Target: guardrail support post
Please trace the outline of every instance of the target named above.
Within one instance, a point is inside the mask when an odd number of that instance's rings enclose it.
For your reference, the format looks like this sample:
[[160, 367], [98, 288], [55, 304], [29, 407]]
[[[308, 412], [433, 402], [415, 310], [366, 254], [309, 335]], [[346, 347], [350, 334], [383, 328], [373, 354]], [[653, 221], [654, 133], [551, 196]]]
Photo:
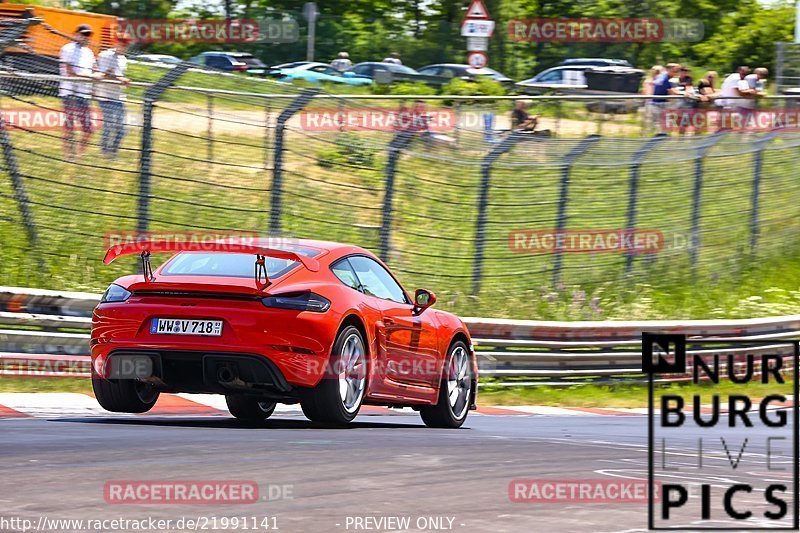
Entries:
[[[30, 201], [27, 195], [7, 126], [0, 114], [0, 142], [5, 168], [10, 177], [15, 199], [19, 207], [21, 217], [29, 242], [32, 246], [37, 243], [38, 235], [30, 206]], [[24, 18], [0, 32], [0, 55], [4, 54], [7, 48], [14, 45], [27, 31], [32, 26], [38, 24], [42, 20], [34, 18]]]
[[154, 104], [171, 85], [193, 65], [187, 62], [182, 62], [173, 68], [144, 92], [143, 119], [140, 162], [139, 173], [140, 173], [139, 188], [137, 232], [144, 233], [148, 231], [149, 223], [149, 203], [151, 187], [152, 143], [152, 125]]
[[386, 169], [386, 175], [385, 190], [383, 202], [382, 224], [380, 230], [380, 244], [379, 255], [384, 261], [388, 261], [391, 244], [391, 229], [393, 214], [393, 199], [395, 184], [395, 179], [397, 163], [402, 152], [409, 144], [413, 138], [414, 133], [409, 131], [399, 131], [395, 135], [389, 145]]
[[[564, 157], [561, 167], [560, 192], [556, 218], [556, 235], [560, 235], [566, 226], [567, 220], [566, 212], [568, 201], [569, 184], [571, 169], [574, 162], [583, 154], [596, 142], [600, 139], [599, 135], [593, 134], [587, 136]], [[556, 248], [554, 258], [552, 283], [554, 288], [559, 284], [563, 258], [562, 251]]]
[[476, 226], [475, 243], [475, 255], [473, 264], [472, 283], [472, 295], [477, 297], [481, 288], [485, 241], [485, 232], [487, 220], [487, 214], [492, 164], [502, 155], [512, 149], [514, 145], [526, 138], [529, 134], [518, 133], [512, 132], [493, 148], [484, 158], [481, 165], [481, 179]]
[[752, 189], [750, 231], [751, 229], [750, 242], [750, 250], [752, 254], [756, 253], [760, 232], [760, 186], [763, 164], [763, 157], [765, 148], [776, 136], [777, 132], [773, 131], [768, 133], [756, 141], [757, 150], [754, 156], [754, 169]]
[[271, 190], [271, 205], [269, 231], [271, 235], [278, 236], [281, 232], [282, 195], [283, 183], [282, 169], [283, 163], [283, 149], [285, 133], [285, 127], [288, 120], [307, 105], [319, 91], [307, 88], [299, 95], [282, 111], [277, 119], [274, 140], [273, 169], [273, 178]]
[[693, 277], [696, 273], [696, 268], [700, 239], [700, 216], [702, 195], [703, 175], [703, 163], [704, 157], [709, 150], [722, 139], [725, 134], [723, 131], [718, 131], [708, 138], [708, 140], [697, 149], [694, 167], [694, 172], [695, 176], [693, 193], [692, 208], [692, 223], [689, 248], [690, 256], [690, 268]]
[[[667, 134], [663, 133], [658, 133], [644, 144], [633, 156], [630, 176], [629, 195], [626, 230], [629, 232], [635, 231], [637, 222], [637, 208], [638, 200], [639, 180], [641, 165], [646, 155], [656, 147], [660, 143], [668, 138]], [[631, 251], [627, 251], [626, 258], [625, 273], [629, 275], [633, 265], [634, 255]]]

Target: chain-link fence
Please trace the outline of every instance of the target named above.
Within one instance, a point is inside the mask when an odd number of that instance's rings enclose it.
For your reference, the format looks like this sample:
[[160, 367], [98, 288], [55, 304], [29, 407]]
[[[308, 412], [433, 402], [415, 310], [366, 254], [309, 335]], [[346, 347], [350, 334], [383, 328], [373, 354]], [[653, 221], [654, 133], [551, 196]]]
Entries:
[[[563, 132], [524, 133], [506, 130], [513, 99], [428, 99], [427, 104], [390, 97], [338, 96], [263, 79], [197, 69], [187, 64], [167, 68], [136, 62], [132, 56], [128, 70], [125, 134], [117, 155], [103, 151], [104, 116], [95, 95], [90, 104], [94, 133], [85, 136], [78, 122], [69, 141], [65, 135], [64, 102], [56, 96], [59, 83], [69, 81], [21, 63], [4, 63], [2, 73], [2, 173], [0, 177], [0, 284], [99, 291], [116, 276], [136, 270], [133, 259], [105, 268], [100, 261], [110, 236], [131, 232], [248, 232], [350, 242], [378, 252], [409, 287], [426, 287], [438, 293], [442, 307], [469, 314], [527, 316], [535, 313], [536, 302], [562, 287], [667, 287], [676, 283], [711, 284], [727, 273], [736, 273], [796, 247], [800, 210], [794, 195], [800, 187], [793, 175], [800, 149], [800, 135], [792, 131], [707, 133], [695, 135], [599, 136], [593, 128], [571, 137]], [[16, 40], [13, 24], [0, 32], [0, 47]], [[561, 100], [563, 106], [585, 107], [585, 100]], [[55, 51], [68, 40], [50, 33]], [[85, 139], [85, 154], [75, 149]]]

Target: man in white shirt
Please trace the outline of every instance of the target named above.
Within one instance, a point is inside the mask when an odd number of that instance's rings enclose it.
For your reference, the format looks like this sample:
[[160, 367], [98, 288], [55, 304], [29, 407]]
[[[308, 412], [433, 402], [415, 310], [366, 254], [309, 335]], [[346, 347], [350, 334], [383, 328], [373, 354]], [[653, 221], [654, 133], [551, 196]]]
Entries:
[[131, 82], [125, 76], [127, 65], [127, 59], [125, 55], [132, 39], [126, 34], [117, 34], [115, 46], [100, 53], [97, 60], [97, 71], [101, 79], [112, 80], [117, 83], [98, 83], [95, 92], [97, 99], [102, 111], [102, 127], [101, 148], [103, 156], [110, 159], [115, 159], [125, 132], [125, 86]]
[[339, 53], [337, 58], [331, 62], [331, 67], [336, 69], [341, 72], [345, 71], [352, 67], [352, 63], [350, 59], [348, 53], [343, 51]]
[[721, 87], [721, 99], [717, 100], [717, 105], [723, 106], [727, 109], [736, 109], [738, 108], [747, 109], [751, 108], [752, 98], [755, 91], [751, 89], [747, 79], [750, 69], [746, 66], [740, 66], [737, 71], [729, 75], [724, 81]]
[[[83, 156], [92, 132], [90, 101], [92, 96], [92, 82], [86, 81], [61, 80], [59, 86], [59, 95], [62, 100], [65, 116], [64, 145], [64, 155], [67, 160], [72, 161]], [[95, 60], [94, 54], [88, 45], [93, 29], [87, 24], [81, 24], [77, 28], [72, 41], [62, 47], [60, 53], [60, 76], [65, 77], [73, 77], [92, 79]], [[80, 123], [83, 133], [76, 150], [73, 135], [76, 121]]]
[[402, 62], [400, 58], [401, 57], [399, 53], [395, 52], [393, 52], [389, 57], [385, 58], [382, 62], [384, 63], [388, 63], [393, 64], [402, 65]]

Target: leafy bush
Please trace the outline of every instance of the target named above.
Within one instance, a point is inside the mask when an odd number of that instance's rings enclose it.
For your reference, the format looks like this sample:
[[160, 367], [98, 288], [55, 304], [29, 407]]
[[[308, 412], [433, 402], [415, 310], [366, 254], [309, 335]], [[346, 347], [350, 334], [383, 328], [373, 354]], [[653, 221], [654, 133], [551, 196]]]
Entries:
[[442, 94], [462, 96], [502, 96], [506, 94], [506, 91], [502, 84], [488, 77], [480, 77], [475, 81], [469, 81], [458, 78], [455, 78], [442, 87]]

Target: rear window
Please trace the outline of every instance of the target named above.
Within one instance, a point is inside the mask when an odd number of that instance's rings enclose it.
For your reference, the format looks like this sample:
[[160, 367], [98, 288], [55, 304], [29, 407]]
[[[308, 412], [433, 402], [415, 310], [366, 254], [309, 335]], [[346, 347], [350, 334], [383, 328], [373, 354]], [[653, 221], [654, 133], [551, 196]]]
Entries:
[[[169, 261], [160, 275], [237, 277], [252, 278], [254, 274], [255, 255], [240, 253], [222, 253], [182, 252]], [[300, 262], [284, 259], [266, 257], [267, 274], [270, 279], [275, 279], [287, 273], [297, 266]], [[291, 250], [308, 257], [314, 257], [321, 252], [317, 249], [298, 247]]]

